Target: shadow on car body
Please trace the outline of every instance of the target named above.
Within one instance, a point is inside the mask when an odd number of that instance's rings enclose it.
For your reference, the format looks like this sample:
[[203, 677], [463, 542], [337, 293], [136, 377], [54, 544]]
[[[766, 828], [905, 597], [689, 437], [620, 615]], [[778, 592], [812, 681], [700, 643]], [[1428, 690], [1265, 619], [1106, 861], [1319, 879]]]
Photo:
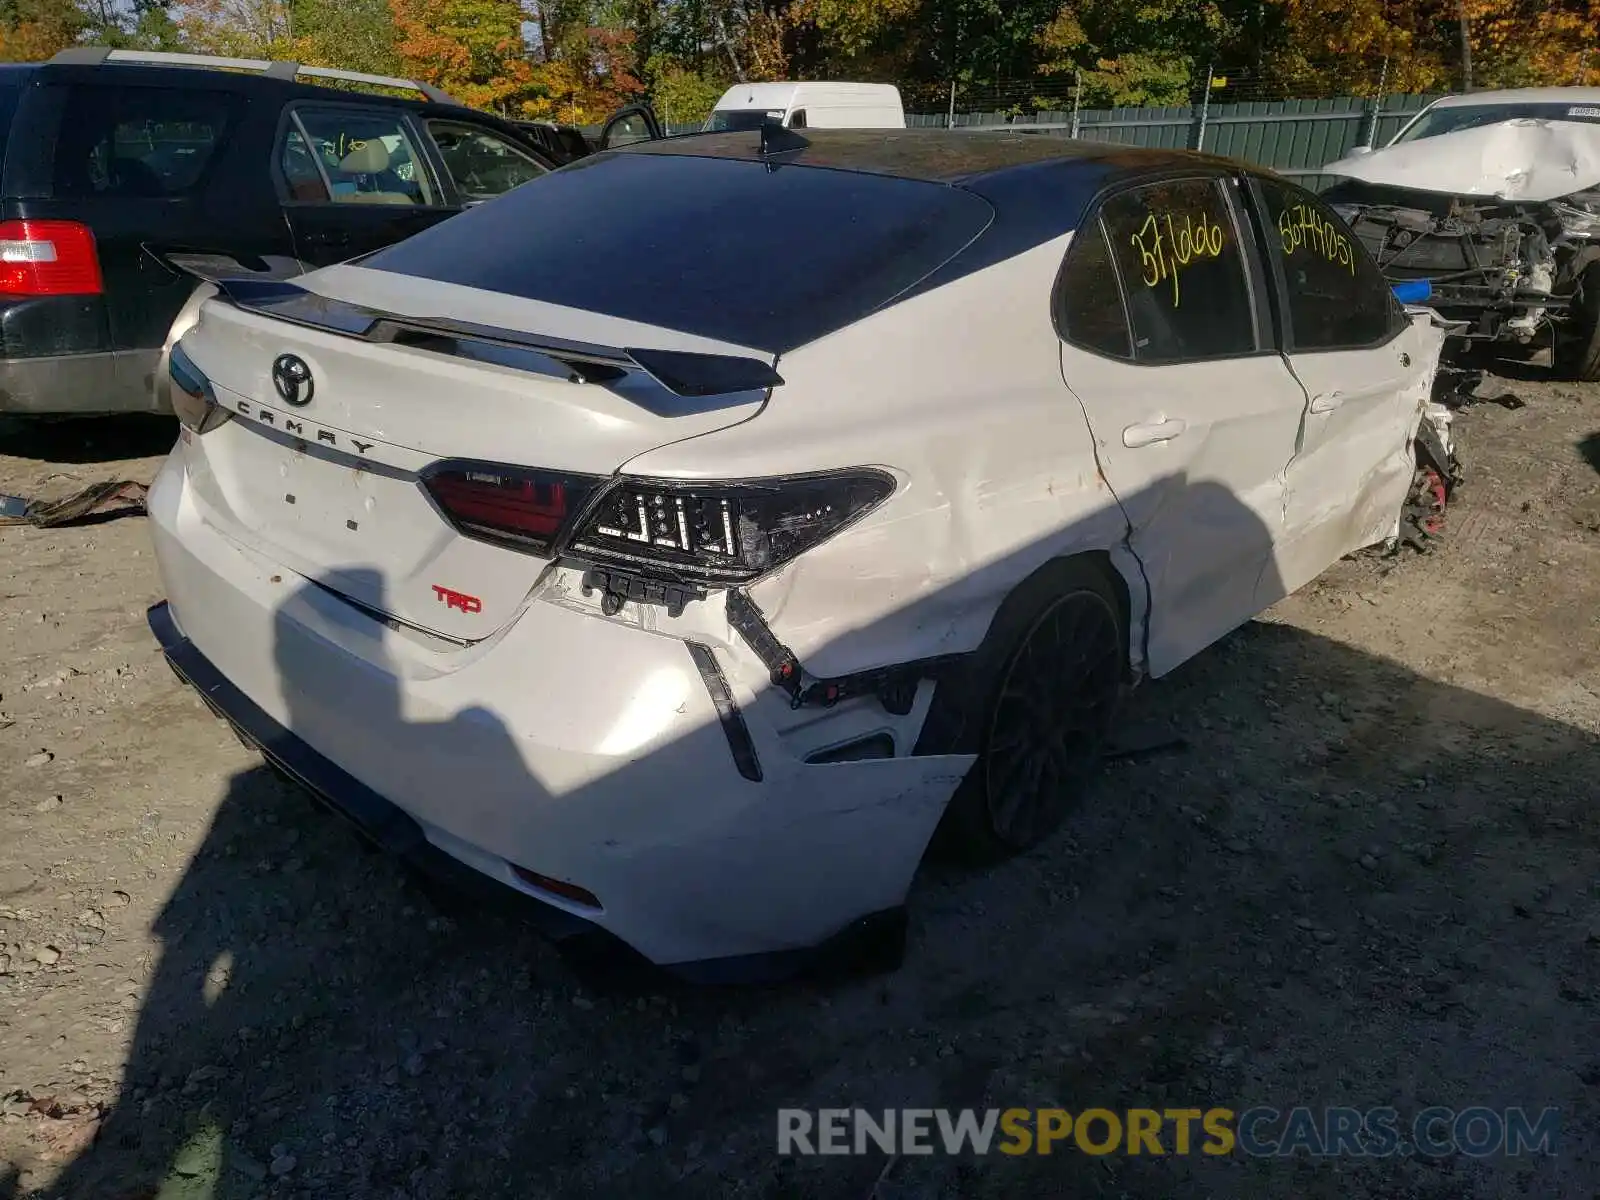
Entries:
[[[499, 920], [427, 916], [389, 858], [370, 853], [265, 767], [232, 778], [205, 838], [153, 925], [161, 951], [141, 1007], [119, 1094], [96, 1140], [44, 1195], [107, 1198], [257, 1195], [277, 1144], [299, 1160], [277, 1164], [301, 1194], [358, 1197], [528, 1196], [591, 1193], [706, 1196], [868, 1195], [883, 1166], [877, 1157], [779, 1161], [771, 1147], [777, 1107], [1109, 1103], [1114, 1095], [1229, 1096], [1250, 1086], [1245, 1066], [1192, 1061], [1180, 1047], [1270, 1010], [1309, 1057], [1338, 1073], [1372, 1067], [1391, 1080], [1397, 1052], [1450, 1062], [1380, 1023], [1353, 1041], [1349, 1029], [1296, 1026], [1297, 996], [1330, 969], [1348, 986], [1390, 978], [1359, 946], [1375, 921], [1403, 923], [1424, 949], [1443, 958], [1478, 934], [1469, 927], [1419, 927], [1406, 894], [1431, 895], [1438, 885], [1427, 876], [1352, 895], [1330, 842], [1359, 839], [1371, 806], [1429, 798], [1462, 808], [1450, 870], [1468, 893], [1484, 870], [1472, 846], [1495, 835], [1519, 756], [1568, 799], [1556, 801], [1594, 835], [1582, 803], [1600, 759], [1593, 734], [1453, 686], [1303, 629], [1254, 622], [1138, 696], [1135, 712], [1194, 732], [1192, 756], [1112, 764], [1062, 830], [1039, 850], [986, 876], [928, 865], [915, 894], [909, 960], [899, 973], [873, 980], [757, 991], [657, 991], [595, 1001], [571, 994], [571, 977], [543, 942]], [[491, 712], [472, 708], [441, 722], [411, 722], [395, 693], [362, 696], [375, 736], [459, 763], [460, 787], [523, 763], [514, 734]], [[1117, 1192], [1152, 1199], [1188, 1185], [1215, 1193], [1320, 1195], [1294, 1163], [1250, 1163], [1243, 1191], [1237, 1164], [1173, 1159], [1118, 1163]], [[1107, 1166], [1084, 1155], [1060, 1155], [960, 1176], [963, 1196], [1100, 1192]], [[1163, 979], [1171, 991], [1156, 1014], [1078, 1029], [1074, 1011], [1112, 1011], [1136, 976]], [[293, 733], [316, 736], [304, 656], [280, 654], [289, 632], [279, 627], [280, 675]], [[1313, 829], [1271, 795], [1352, 792], [1360, 807], [1321, 806]], [[660, 752], [618, 766], [647, 795], [672, 791]], [[1239, 504], [1234, 536], [1267, 546], [1266, 532]], [[1295, 923], [1297, 914], [1338, 935], [1336, 944], [1315, 944]], [[1231, 824], [1247, 826], [1253, 853], [1225, 849]], [[1338, 721], [1326, 709], [1334, 692], [1356, 707]], [[976, 564], [972, 574], [1005, 577], [1004, 564]], [[526, 804], [549, 800], [529, 775]], [[939, 612], [938, 594], [911, 602]]]

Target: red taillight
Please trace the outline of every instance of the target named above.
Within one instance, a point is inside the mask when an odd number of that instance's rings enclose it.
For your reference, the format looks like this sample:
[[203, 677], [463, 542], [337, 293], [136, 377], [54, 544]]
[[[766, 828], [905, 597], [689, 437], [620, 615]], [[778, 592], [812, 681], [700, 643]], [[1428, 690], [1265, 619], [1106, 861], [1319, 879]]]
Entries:
[[451, 463], [430, 472], [424, 480], [426, 488], [441, 510], [462, 533], [479, 539], [504, 543], [529, 552], [547, 556], [570, 519], [584, 507], [601, 481], [598, 477], [562, 474], [491, 465]]
[[19, 296], [63, 295], [97, 295], [103, 293], [103, 282], [93, 233], [88, 227], [77, 222], [54, 220], [13, 220], [0, 222], [0, 294]]

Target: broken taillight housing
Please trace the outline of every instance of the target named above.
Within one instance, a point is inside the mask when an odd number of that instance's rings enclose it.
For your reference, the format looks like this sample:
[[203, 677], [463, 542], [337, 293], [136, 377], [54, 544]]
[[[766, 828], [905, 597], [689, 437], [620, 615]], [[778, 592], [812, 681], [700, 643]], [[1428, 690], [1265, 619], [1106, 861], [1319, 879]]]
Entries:
[[203, 434], [226, 422], [233, 414], [220, 406], [209, 380], [183, 349], [180, 343], [172, 347], [169, 357], [170, 399], [173, 410], [182, 425], [198, 434]]
[[549, 556], [559, 535], [584, 507], [604, 480], [600, 477], [476, 463], [444, 462], [427, 472], [422, 483], [445, 516], [464, 535], [545, 557]]
[[894, 491], [895, 480], [885, 472], [864, 468], [781, 478], [710, 483], [622, 477], [613, 482], [598, 499], [564, 551], [573, 558], [712, 587], [735, 587], [761, 576], [811, 549], [882, 502]]

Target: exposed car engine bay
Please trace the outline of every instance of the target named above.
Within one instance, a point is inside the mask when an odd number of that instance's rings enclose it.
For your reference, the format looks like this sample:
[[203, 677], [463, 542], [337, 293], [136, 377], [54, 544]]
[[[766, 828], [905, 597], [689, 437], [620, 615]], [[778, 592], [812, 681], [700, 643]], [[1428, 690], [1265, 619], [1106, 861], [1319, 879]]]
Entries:
[[1428, 279], [1432, 287], [1432, 304], [1445, 314], [1471, 323], [1466, 337], [1531, 342], [1542, 329], [1563, 319], [1584, 267], [1600, 258], [1600, 191], [1589, 191], [1545, 203], [1504, 203], [1477, 197], [1461, 197], [1348, 181], [1329, 189], [1323, 196], [1349, 224], [1390, 280]]
[[1425, 281], [1429, 306], [1460, 325], [1456, 345], [1495, 342], [1552, 350], [1556, 371], [1577, 380], [1600, 381], [1600, 124], [1575, 120], [1517, 118], [1395, 144], [1330, 163], [1324, 170], [1338, 178], [1321, 196], [1348, 223], [1393, 285]]

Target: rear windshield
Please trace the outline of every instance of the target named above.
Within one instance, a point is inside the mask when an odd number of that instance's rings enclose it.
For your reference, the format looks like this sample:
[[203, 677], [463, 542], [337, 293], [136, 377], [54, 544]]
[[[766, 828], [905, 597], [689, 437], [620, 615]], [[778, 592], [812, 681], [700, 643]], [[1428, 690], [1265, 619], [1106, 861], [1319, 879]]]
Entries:
[[994, 213], [987, 202], [969, 192], [943, 185], [825, 168], [769, 165], [745, 160], [626, 152], [585, 159], [364, 259], [362, 266], [577, 308], [775, 352], [785, 351], [859, 319], [938, 268], [984, 230]]

